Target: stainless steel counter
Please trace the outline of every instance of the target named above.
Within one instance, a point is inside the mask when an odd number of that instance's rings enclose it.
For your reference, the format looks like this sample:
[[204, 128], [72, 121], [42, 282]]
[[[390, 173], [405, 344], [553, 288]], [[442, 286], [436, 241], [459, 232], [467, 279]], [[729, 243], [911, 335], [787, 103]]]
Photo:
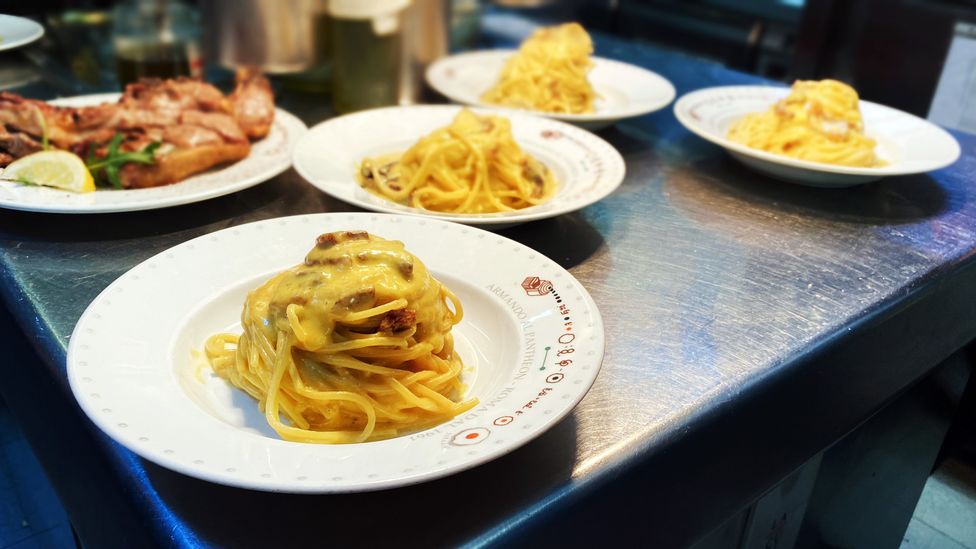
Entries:
[[[458, 475], [419, 486], [369, 494], [307, 497], [245, 492], [184, 477], [142, 461], [76, 417], [130, 507], [118, 529], [168, 545], [266, 545], [272, 543], [374, 544], [403, 539], [419, 544], [496, 543], [588, 540], [587, 521], [664, 546], [691, 542], [856, 425], [976, 334], [976, 310], [967, 299], [976, 287], [972, 259], [976, 246], [976, 138], [958, 133], [964, 156], [954, 167], [928, 175], [895, 178], [848, 190], [809, 189], [778, 182], [751, 172], [683, 129], [668, 109], [601, 132], [626, 158], [628, 176], [618, 192], [581, 212], [500, 231], [562, 263], [590, 290], [603, 315], [608, 336], [606, 359], [596, 384], [571, 416], [537, 440], [499, 460]], [[355, 209], [319, 193], [291, 170], [260, 187], [194, 205], [130, 214], [60, 216], [0, 211], [0, 273], [4, 303], [45, 363], [17, 379], [54, 386], [51, 398], [70, 399], [64, 369], [66, 341], [83, 309], [103, 288], [131, 266], [176, 243], [221, 228], [275, 216]], [[679, 94], [704, 86], [756, 82], [750, 77], [674, 53], [603, 37], [597, 43], [599, 54], [651, 68], [673, 81]], [[313, 124], [328, 115], [321, 99], [285, 93], [279, 103]], [[74, 522], [83, 540], [106, 540], [104, 526], [86, 518]], [[80, 500], [65, 502], [76, 517], [90, 517]]]

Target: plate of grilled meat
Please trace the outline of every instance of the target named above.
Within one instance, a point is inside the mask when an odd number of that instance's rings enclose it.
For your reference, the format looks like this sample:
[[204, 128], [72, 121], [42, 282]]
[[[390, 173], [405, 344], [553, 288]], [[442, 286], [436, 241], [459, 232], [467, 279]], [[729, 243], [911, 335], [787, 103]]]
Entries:
[[[266, 78], [258, 72], [242, 68], [236, 75], [236, 88], [228, 95], [206, 82], [185, 78], [163, 80], [149, 79], [128, 85], [122, 94], [101, 94], [58, 99], [48, 102], [24, 98], [12, 93], [0, 92], [0, 167], [6, 167], [0, 174], [0, 208], [56, 213], [98, 213], [146, 210], [190, 203], [232, 193], [263, 182], [290, 168], [292, 146], [307, 128], [296, 116], [275, 107], [272, 90]], [[71, 152], [83, 161], [95, 183], [94, 192], [73, 192], [40, 184], [23, 177], [7, 177], [28, 157], [50, 149]]]

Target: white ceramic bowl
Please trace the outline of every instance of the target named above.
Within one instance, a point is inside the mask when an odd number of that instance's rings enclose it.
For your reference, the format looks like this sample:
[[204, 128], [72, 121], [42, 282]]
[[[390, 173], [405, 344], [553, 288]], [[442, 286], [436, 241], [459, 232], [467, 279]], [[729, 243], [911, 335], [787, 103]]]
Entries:
[[738, 120], [749, 113], [764, 112], [789, 93], [789, 88], [766, 86], [725, 86], [702, 89], [684, 95], [675, 103], [674, 112], [678, 120], [690, 131], [724, 148], [737, 160], [763, 173], [784, 181], [818, 187], [847, 187], [872, 181], [889, 176], [923, 173], [946, 167], [956, 161], [960, 154], [960, 146], [954, 137], [945, 130], [930, 122], [899, 110], [862, 100], [860, 104], [866, 134], [878, 141], [876, 152], [886, 165], [879, 167], [852, 167], [801, 160], [756, 149], [732, 141], [727, 138], [728, 129]]
[[[598, 96], [593, 114], [564, 114], [539, 111], [526, 111], [539, 115], [567, 122], [592, 130], [602, 128], [624, 119], [648, 114], [666, 107], [675, 98], [675, 89], [669, 81], [658, 74], [638, 66], [603, 58], [593, 57], [594, 66], [588, 77]], [[480, 97], [496, 82], [507, 59], [515, 54], [515, 50], [490, 50], [458, 54], [443, 58], [432, 64], [426, 72], [427, 81], [437, 91], [457, 103], [494, 108], [505, 108], [504, 106], [488, 104], [481, 101]]]
[[514, 139], [524, 150], [543, 163], [553, 172], [557, 182], [557, 193], [546, 203], [515, 211], [484, 214], [452, 214], [414, 208], [393, 202], [362, 189], [356, 178], [357, 165], [365, 158], [381, 154], [405, 151], [420, 138], [439, 128], [449, 125], [462, 107], [446, 105], [422, 105], [374, 109], [327, 120], [311, 128], [295, 147], [294, 165], [297, 172], [319, 189], [343, 201], [374, 211], [418, 215], [475, 225], [509, 225], [556, 216], [586, 207], [613, 192], [624, 179], [625, 167], [623, 159], [613, 147], [599, 137], [571, 125], [518, 112], [474, 109], [478, 113], [506, 116], [511, 122]]
[[[592, 298], [573, 276], [550, 259], [517, 242], [477, 228], [425, 218], [366, 213], [304, 215], [266, 220], [221, 230], [180, 244], [139, 264], [110, 285], [86, 308], [70, 339], [66, 368], [72, 391], [86, 414], [111, 437], [142, 457], [183, 474], [226, 485], [267, 491], [320, 493], [376, 490], [426, 481], [473, 467], [509, 452], [535, 438], [569, 414], [595, 380], [604, 354], [604, 324]], [[246, 293], [280, 271], [300, 262], [320, 233], [355, 229], [401, 241], [463, 302], [464, 318], [452, 331], [465, 368], [462, 375], [470, 397], [479, 399], [477, 407], [437, 427], [388, 440], [355, 444], [310, 444], [281, 440], [268, 425], [255, 400], [217, 376], [192, 356], [214, 332], [240, 331], [239, 319]]]

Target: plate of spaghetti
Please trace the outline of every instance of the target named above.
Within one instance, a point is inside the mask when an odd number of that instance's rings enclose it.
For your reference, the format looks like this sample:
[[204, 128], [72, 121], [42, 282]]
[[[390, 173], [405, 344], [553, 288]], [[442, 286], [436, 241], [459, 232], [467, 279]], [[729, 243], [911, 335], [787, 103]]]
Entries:
[[599, 129], [620, 120], [650, 113], [666, 107], [675, 98], [675, 88], [666, 78], [638, 66], [593, 56], [592, 39], [579, 24], [569, 23], [553, 27], [540, 28], [524, 41], [518, 50], [494, 50], [463, 53], [443, 58], [430, 65], [426, 73], [427, 82], [442, 95], [461, 104], [525, 110], [578, 125], [590, 129]]
[[331, 119], [312, 128], [296, 145], [293, 161], [296, 171], [317, 188], [341, 200], [374, 211], [420, 215], [469, 224], [508, 225], [554, 216], [584, 208], [613, 192], [624, 179], [625, 166], [621, 155], [610, 145], [595, 135], [568, 124], [515, 112], [431, 105], [375, 109]]
[[183, 474], [231, 486], [276, 492], [329, 493], [376, 490], [431, 480], [487, 462], [528, 442], [569, 414], [595, 380], [604, 354], [604, 327], [595, 303], [578, 281], [556, 263], [529, 248], [493, 233], [454, 223], [417, 217], [364, 213], [306, 215], [267, 220], [221, 230], [180, 244], [139, 264], [106, 288], [85, 310], [70, 339], [67, 367], [71, 389], [85, 413], [108, 435], [142, 457]]
[[854, 88], [834, 80], [798, 81], [789, 88], [765, 86], [729, 86], [703, 89], [683, 95], [675, 104], [674, 111], [677, 118], [690, 131], [724, 148], [737, 160], [757, 170], [784, 181], [823, 187], [846, 187], [876, 180], [888, 176], [924, 173], [945, 167], [956, 161], [960, 154], [959, 143], [947, 131], [921, 118], [886, 106], [861, 100]]

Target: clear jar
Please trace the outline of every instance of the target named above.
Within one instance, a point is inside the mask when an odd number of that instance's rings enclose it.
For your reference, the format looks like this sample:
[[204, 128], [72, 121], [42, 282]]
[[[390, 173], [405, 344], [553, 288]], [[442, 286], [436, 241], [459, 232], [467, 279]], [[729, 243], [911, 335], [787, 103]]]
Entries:
[[199, 45], [199, 25], [197, 12], [187, 4], [176, 0], [128, 0], [115, 6], [113, 13], [113, 42], [116, 58], [119, 82], [123, 86], [144, 77], [169, 78], [179, 76], [202, 76], [203, 65]]
[[329, 0], [330, 26], [328, 31], [332, 58], [332, 96], [334, 111], [344, 113], [398, 103], [403, 53], [403, 17], [405, 10], [410, 4], [410, 0]]

